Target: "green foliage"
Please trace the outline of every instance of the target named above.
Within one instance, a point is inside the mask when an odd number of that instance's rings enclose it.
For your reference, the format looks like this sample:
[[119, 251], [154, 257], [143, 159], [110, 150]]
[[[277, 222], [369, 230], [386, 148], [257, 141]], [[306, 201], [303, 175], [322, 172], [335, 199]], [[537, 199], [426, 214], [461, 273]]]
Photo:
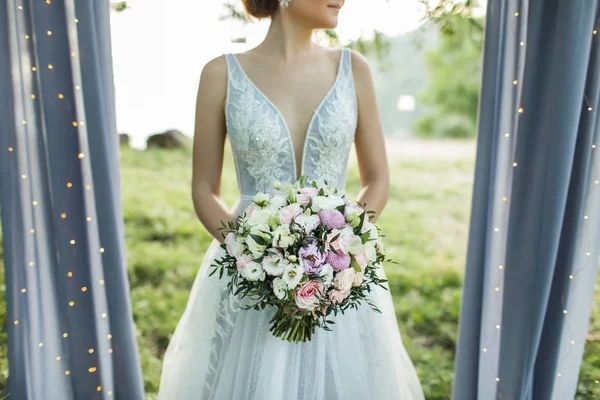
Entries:
[[415, 132], [418, 137], [444, 137], [457, 138], [474, 137], [476, 133], [476, 128], [479, 92], [481, 83], [481, 71], [483, 32], [472, 25], [472, 19], [466, 19], [460, 16], [452, 16], [445, 19], [447, 25], [451, 25], [453, 34], [442, 36], [438, 48], [427, 54], [427, 68], [429, 75], [429, 85], [426, 91], [419, 96], [419, 100], [427, 107], [427, 113], [415, 123]]

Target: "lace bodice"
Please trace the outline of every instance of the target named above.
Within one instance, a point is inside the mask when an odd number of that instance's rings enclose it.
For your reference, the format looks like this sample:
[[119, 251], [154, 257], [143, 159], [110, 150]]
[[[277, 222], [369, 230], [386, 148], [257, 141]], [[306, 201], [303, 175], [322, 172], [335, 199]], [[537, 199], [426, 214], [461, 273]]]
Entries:
[[[228, 84], [225, 110], [226, 124], [233, 152], [242, 203], [259, 191], [267, 191], [275, 181], [295, 181], [297, 168], [291, 133], [283, 116], [277, 108], [254, 84], [245, 73], [234, 54], [225, 54], [228, 71]], [[347, 163], [357, 124], [357, 104], [349, 49], [343, 48], [341, 54], [337, 75], [330, 89], [324, 97], [314, 113], [307, 129], [302, 156], [301, 174], [313, 180], [322, 178], [342, 191], [345, 189]]]

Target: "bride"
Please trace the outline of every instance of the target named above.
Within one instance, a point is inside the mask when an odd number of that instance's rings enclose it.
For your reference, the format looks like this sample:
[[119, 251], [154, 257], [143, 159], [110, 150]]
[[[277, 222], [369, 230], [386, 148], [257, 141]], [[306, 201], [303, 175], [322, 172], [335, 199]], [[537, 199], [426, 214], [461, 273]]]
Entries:
[[[226, 291], [226, 279], [218, 279], [218, 274], [208, 277], [213, 259], [223, 255], [220, 221], [233, 221], [250, 204], [255, 193], [268, 190], [275, 181], [294, 181], [303, 174], [312, 180], [324, 179], [344, 192], [349, 153], [353, 142], [356, 148], [362, 188], [357, 200], [376, 212], [370, 222], [376, 222], [388, 199], [389, 177], [384, 141], [369, 67], [364, 57], [348, 49], [328, 49], [311, 42], [313, 29], [335, 28], [344, 0], [243, 0], [247, 13], [257, 18], [272, 18], [266, 39], [254, 49], [242, 54], [225, 54], [210, 61], [202, 71], [198, 93], [193, 161], [192, 195], [197, 216], [214, 238], [207, 251], [193, 285], [185, 311], [175, 330], [164, 357], [158, 399], [163, 400], [326, 400], [411, 400], [424, 398], [417, 374], [403, 346], [390, 292], [377, 287], [370, 296], [382, 313], [373, 312], [366, 304], [333, 318], [332, 332], [318, 329], [310, 342], [290, 343], [269, 333], [269, 321], [274, 310], [241, 310], [239, 301]], [[226, 134], [230, 139], [235, 161], [240, 198], [230, 213], [220, 196], [220, 180]]]

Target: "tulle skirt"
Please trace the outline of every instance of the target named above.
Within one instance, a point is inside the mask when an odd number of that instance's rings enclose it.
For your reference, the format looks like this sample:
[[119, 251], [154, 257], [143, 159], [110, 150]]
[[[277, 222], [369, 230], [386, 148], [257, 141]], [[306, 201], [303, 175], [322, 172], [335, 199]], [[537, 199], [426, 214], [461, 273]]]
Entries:
[[209, 246], [194, 282], [185, 311], [177, 326], [164, 356], [158, 400], [165, 400], [367, 400], [410, 400], [425, 399], [418, 377], [402, 342], [390, 292], [378, 287], [371, 294], [371, 298], [383, 313], [376, 313], [365, 303], [357, 310], [351, 309], [345, 313], [327, 317], [335, 321], [330, 332], [317, 328], [310, 342], [290, 343], [274, 336], [269, 331], [269, 322], [275, 311], [271, 306], [260, 311], [239, 309], [241, 302], [227, 292], [227, 279], [218, 279], [218, 274], [210, 276], [212, 260], [224, 256], [224, 251], [215, 238]]

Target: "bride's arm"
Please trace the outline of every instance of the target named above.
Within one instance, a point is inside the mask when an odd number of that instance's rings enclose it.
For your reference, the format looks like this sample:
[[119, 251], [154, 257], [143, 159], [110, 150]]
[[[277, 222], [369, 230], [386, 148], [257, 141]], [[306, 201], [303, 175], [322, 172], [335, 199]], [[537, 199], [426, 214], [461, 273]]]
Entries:
[[225, 223], [236, 220], [221, 197], [221, 179], [226, 131], [223, 103], [226, 97], [227, 83], [227, 69], [224, 57], [220, 56], [207, 63], [202, 71], [198, 90], [195, 117], [195, 130], [193, 147], [192, 186], [191, 194], [196, 214], [205, 227], [219, 242], [223, 243], [222, 231], [218, 230], [221, 226], [222, 219]]
[[359, 52], [351, 51], [352, 66], [358, 104], [358, 120], [355, 141], [355, 145], [360, 175], [361, 187], [357, 200], [361, 204], [366, 203], [366, 209], [376, 211], [370, 222], [376, 222], [385, 206], [389, 197], [389, 171], [384, 139], [375, 94], [373, 80], [367, 60]]

